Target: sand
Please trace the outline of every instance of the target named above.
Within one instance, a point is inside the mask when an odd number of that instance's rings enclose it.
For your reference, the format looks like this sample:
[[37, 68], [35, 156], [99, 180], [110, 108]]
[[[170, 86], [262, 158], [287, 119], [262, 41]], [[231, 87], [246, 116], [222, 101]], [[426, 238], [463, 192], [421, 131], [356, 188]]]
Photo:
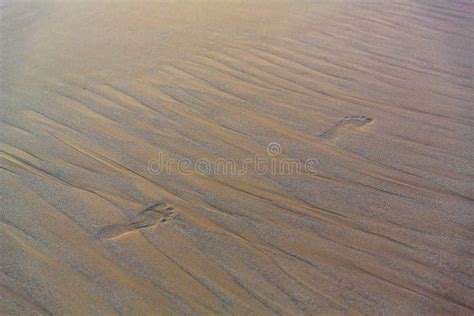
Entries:
[[[473, 109], [474, 7], [471, 1], [405, 0], [394, 3], [387, 1], [94, 1], [2, 1], [1, 9], [0, 210], [0, 314], [278, 314], [289, 315], [334, 314], [450, 314], [469, 315], [474, 313], [474, 113]], [[299, 170], [262, 170], [244, 161], [258, 157], [276, 162], [291, 161], [299, 165]], [[199, 160], [214, 168], [220, 159], [232, 162], [242, 173], [200, 170]], [[165, 170], [157, 170], [171, 160], [193, 166], [185, 170], [175, 163]]]

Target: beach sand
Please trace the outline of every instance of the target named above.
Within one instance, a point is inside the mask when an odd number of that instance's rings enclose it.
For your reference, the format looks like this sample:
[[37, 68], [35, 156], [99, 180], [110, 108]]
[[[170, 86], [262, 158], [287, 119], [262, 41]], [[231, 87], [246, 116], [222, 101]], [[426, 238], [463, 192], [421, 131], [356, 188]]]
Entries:
[[[295, 315], [334, 314], [449, 314], [470, 315], [474, 314], [474, 112], [473, 108], [474, 8], [472, 1], [404, 0], [398, 2], [376, 1], [35, 1], [3, 1], [0, 7], [1, 94], [0, 115], [0, 314], [272, 314]], [[239, 171], [213, 169], [223, 160]], [[294, 163], [296, 168], [273, 169], [284, 162]], [[257, 167], [256, 157], [268, 163]]]

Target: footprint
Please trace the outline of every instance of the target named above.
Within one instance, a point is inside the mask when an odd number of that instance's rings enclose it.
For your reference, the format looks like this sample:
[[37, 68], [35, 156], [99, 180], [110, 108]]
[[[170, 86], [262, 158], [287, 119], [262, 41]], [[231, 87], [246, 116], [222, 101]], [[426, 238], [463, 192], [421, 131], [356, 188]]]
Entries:
[[336, 137], [340, 131], [340, 129], [345, 127], [346, 126], [350, 126], [361, 127], [368, 124], [373, 121], [373, 119], [365, 116], [349, 116], [344, 118], [331, 128], [319, 135], [323, 139], [332, 139]]
[[155, 225], [159, 222], [165, 222], [170, 219], [173, 214], [173, 207], [163, 202], [159, 202], [148, 207], [141, 211], [133, 218], [131, 222], [125, 224], [121, 224], [109, 225], [103, 227], [97, 232], [97, 237], [101, 239], [108, 239], [115, 238], [126, 233], [139, 229], [150, 227]]

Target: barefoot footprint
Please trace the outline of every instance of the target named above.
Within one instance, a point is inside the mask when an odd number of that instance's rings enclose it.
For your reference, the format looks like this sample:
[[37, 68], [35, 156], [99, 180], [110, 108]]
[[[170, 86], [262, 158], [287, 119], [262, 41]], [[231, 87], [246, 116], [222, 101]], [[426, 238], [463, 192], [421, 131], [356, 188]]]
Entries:
[[349, 116], [344, 118], [331, 128], [320, 134], [320, 137], [324, 139], [331, 139], [336, 137], [337, 135], [339, 130], [344, 127], [349, 125], [350, 126], [360, 127], [368, 124], [374, 119], [364, 116]]
[[129, 232], [139, 229], [150, 227], [155, 225], [159, 222], [165, 222], [174, 214], [173, 207], [163, 202], [159, 202], [148, 207], [141, 211], [128, 223], [124, 224], [108, 225], [103, 227], [98, 231], [97, 236], [102, 239], [109, 239], [114, 238]]

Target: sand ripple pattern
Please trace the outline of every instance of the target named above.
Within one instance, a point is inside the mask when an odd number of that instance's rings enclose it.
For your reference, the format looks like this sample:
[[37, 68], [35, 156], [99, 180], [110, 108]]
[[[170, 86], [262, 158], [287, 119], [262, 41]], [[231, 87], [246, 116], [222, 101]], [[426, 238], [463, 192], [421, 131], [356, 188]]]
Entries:
[[[472, 315], [474, 311], [474, 229], [474, 140], [473, 83], [473, 4], [468, 1], [291, 1], [291, 5], [280, 2], [206, 2], [94, 1], [35, 2], [30, 5], [13, 1], [2, 6], [2, 45], [0, 131], [0, 314], [169, 314], [304, 315], [327, 314]], [[239, 165], [256, 155], [276, 160], [318, 161], [316, 171], [285, 175], [257, 172], [252, 168], [241, 176], [178, 173], [177, 165], [156, 176], [146, 170], [150, 159], [181, 160], [232, 158]]]

